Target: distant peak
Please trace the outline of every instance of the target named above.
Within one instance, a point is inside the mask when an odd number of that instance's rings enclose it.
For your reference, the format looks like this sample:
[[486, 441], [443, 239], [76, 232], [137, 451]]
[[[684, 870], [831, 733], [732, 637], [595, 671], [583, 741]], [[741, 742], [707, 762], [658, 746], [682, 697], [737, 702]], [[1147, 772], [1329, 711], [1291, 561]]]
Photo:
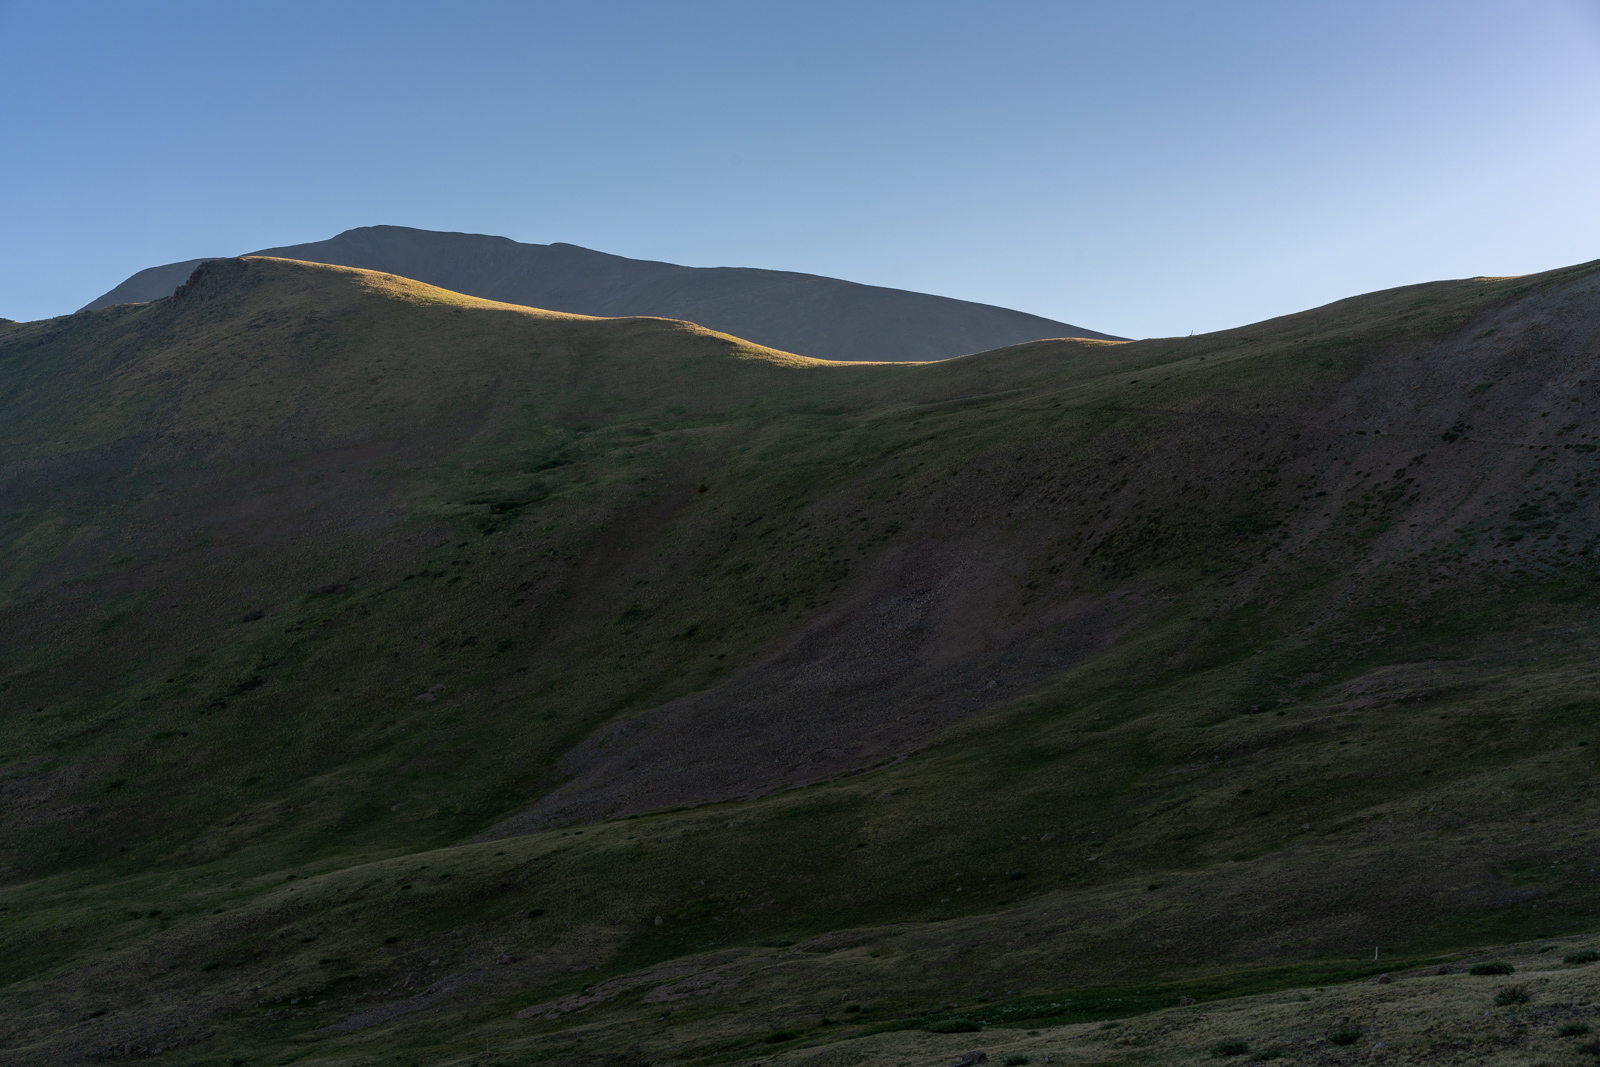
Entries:
[[[581, 315], [662, 317], [690, 321], [773, 348], [834, 360], [926, 362], [1053, 337], [1117, 338], [1062, 322], [999, 307], [805, 273], [746, 267], [696, 267], [619, 255], [563, 241], [540, 245], [497, 235], [433, 230], [384, 223], [350, 228], [326, 240], [256, 250], [257, 255], [375, 270], [489, 300]], [[168, 297], [201, 261], [193, 260], [143, 270], [91, 304], [89, 308]]]

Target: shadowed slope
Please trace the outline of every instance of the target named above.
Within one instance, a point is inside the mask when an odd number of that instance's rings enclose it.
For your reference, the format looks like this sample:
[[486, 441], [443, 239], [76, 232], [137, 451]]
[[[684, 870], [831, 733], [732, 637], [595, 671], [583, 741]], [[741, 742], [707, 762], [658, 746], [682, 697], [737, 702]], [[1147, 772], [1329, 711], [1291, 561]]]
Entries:
[[732, 1061], [969, 1010], [998, 1025], [1064, 1011], [1125, 1015], [1178, 995], [1216, 997], [1361, 977], [1379, 944], [1387, 961], [1593, 927], [1597, 632], [1600, 276], [1593, 265], [1538, 276], [1410, 286], [1211, 336], [1126, 343], [1049, 340], [922, 366], [825, 364], [663, 319], [596, 320], [491, 303], [364, 271], [250, 258], [212, 263], [179, 299], [0, 327], [3, 478], [4, 952], [17, 978], [0, 988], [11, 1060], [43, 1063], [152, 1048], [335, 1064], [399, 1055], [444, 1064], [485, 1051], [555, 1064]]
[[[610, 255], [568, 244], [526, 244], [499, 237], [380, 226], [348, 230], [327, 241], [269, 249], [255, 254], [379, 270], [486, 298], [554, 310], [600, 316], [662, 316], [691, 321], [778, 348], [832, 360], [907, 361], [935, 360], [1040, 338], [1067, 336], [1106, 339], [1108, 335], [1000, 307], [798, 273], [744, 268], [695, 268]], [[87, 306], [87, 310], [168, 296], [199, 260], [143, 270]]]

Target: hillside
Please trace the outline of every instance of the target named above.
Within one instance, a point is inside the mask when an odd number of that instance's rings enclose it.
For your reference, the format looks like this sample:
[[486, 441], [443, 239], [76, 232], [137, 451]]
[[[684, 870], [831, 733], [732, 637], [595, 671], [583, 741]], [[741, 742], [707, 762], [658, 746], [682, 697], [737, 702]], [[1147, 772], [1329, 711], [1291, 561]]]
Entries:
[[[1308, 1042], [1289, 1062], [1361, 1062], [1372, 1046], [1328, 1044], [1345, 1017], [1422, 1057], [1531, 1055], [1592, 1010], [1591, 978], [1558, 961], [1595, 940], [1596, 605], [1600, 603], [1600, 263], [1529, 277], [1413, 285], [1202, 338], [1038, 341], [931, 364], [826, 363], [665, 318], [589, 318], [480, 299], [368, 270], [249, 256], [208, 262], [176, 297], [0, 327], [0, 791], [0, 948], [6, 1062], [45, 1064], [152, 1054], [176, 1063], [921, 1063], [966, 1047], [1082, 1062], [1187, 1063], [1224, 1037]], [[1493, 1007], [1490, 979], [1423, 975], [1502, 946], [1535, 983], [1532, 1006]], [[920, 1028], [958, 1017], [995, 1029], [935, 1038]], [[1347, 985], [1382, 969], [1401, 974], [1392, 986]]]
[[[254, 254], [376, 270], [492, 300], [593, 316], [657, 316], [688, 320], [780, 349], [832, 360], [911, 361], [937, 360], [1037, 339], [1064, 337], [1111, 339], [1108, 335], [1053, 320], [993, 306], [800, 273], [746, 268], [696, 268], [610, 255], [569, 244], [524, 244], [500, 237], [380, 226], [348, 230], [326, 241], [263, 250]], [[144, 269], [85, 307], [89, 310], [168, 297], [202, 259]]]

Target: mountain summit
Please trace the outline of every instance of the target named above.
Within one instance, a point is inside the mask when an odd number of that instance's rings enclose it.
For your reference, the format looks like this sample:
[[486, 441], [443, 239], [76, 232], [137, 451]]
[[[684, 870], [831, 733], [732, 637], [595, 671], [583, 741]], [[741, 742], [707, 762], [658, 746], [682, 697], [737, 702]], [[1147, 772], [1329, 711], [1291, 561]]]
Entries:
[[[262, 250], [257, 255], [377, 270], [482, 298], [563, 312], [599, 316], [654, 316], [686, 320], [775, 348], [830, 360], [903, 361], [937, 360], [1018, 343], [1060, 337], [1116, 340], [1112, 335], [1000, 307], [801, 273], [747, 268], [701, 268], [626, 258], [567, 244], [524, 244], [502, 237], [385, 226], [350, 229], [329, 240]], [[168, 296], [203, 259], [143, 269], [88, 305], [85, 311]]]

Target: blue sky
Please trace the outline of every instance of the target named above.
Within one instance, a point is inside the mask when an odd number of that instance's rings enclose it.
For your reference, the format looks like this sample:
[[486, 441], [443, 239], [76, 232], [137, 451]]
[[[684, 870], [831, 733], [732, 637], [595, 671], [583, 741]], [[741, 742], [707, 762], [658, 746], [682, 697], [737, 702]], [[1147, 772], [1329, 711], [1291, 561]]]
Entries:
[[1224, 328], [1371, 290], [1433, 278], [1534, 272], [1600, 256], [1600, 0], [1450, 0], [1053, 3], [743, 2], [565, 3], [93, 3], [0, 2], [0, 315], [23, 320], [70, 312], [142, 266], [327, 237], [350, 226], [388, 223], [574, 243], [636, 258], [798, 270], [1000, 304], [1119, 334], [1148, 337]]

